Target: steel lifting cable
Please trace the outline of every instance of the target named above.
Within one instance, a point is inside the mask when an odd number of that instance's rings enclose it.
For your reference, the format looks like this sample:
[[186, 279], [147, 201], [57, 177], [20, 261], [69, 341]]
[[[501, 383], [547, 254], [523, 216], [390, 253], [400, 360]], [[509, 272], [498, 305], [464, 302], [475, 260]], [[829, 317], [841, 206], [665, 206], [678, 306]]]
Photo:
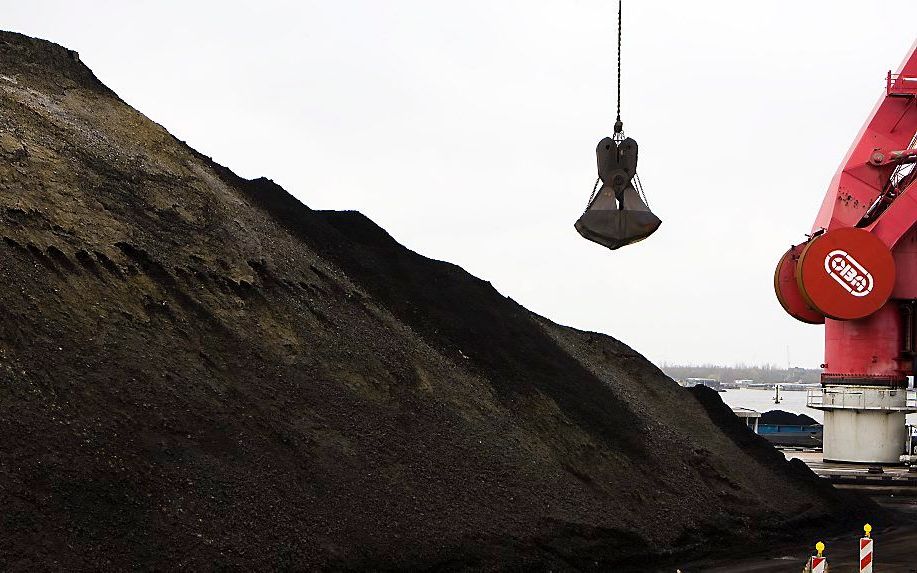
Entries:
[[[617, 56], [617, 111], [616, 122], [614, 128], [616, 139], [623, 140], [623, 123], [621, 119], [621, 81], [622, 75], [621, 71], [622, 67], [621, 62], [622, 34], [622, 0], [619, 0], [618, 21]], [[636, 173], [634, 176], [634, 186], [639, 193], [647, 207], [649, 207], [649, 203], [640, 181], [639, 177]]]
[[[621, 119], [621, 79], [622, 75], [621, 71], [622, 67], [621, 62], [622, 32], [622, 0], [619, 0], [618, 13], [617, 60], [617, 96], [616, 119], [613, 138], [617, 141], [621, 141], [624, 139], [623, 132], [623, 123]], [[600, 178], [596, 178], [593, 190], [586, 205], [586, 210], [591, 205], [596, 196], [599, 189]], [[635, 186], [639, 193], [642, 197], [645, 204], [649, 206], [648, 201], [644, 192], [638, 176], [635, 174]]]
[[622, 34], [622, 0], [619, 0], [618, 21], [617, 61], [617, 115], [614, 130], [615, 134], [623, 132], [623, 124], [621, 120], [621, 56]]

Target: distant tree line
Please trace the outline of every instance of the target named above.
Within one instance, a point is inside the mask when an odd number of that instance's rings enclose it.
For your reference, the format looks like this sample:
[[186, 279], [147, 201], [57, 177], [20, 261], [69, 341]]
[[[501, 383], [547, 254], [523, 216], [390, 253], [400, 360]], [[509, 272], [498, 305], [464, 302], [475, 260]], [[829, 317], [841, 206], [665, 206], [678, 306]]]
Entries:
[[735, 380], [752, 380], [757, 383], [818, 383], [820, 379], [821, 369], [791, 368], [781, 368], [773, 365], [755, 366], [749, 366], [741, 364], [732, 366], [724, 366], [711, 364], [686, 366], [682, 365], [663, 364], [662, 369], [668, 376], [676, 380], [683, 380], [687, 378], [710, 378], [722, 382], [731, 382]]

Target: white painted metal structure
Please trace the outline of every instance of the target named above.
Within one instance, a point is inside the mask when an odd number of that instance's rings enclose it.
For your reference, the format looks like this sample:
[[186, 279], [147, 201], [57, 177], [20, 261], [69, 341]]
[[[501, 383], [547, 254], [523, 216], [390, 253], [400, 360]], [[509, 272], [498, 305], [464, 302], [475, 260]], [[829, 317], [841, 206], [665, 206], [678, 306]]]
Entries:
[[754, 410], [740, 407], [733, 407], [732, 410], [734, 414], [745, 422], [748, 427], [752, 429], [756, 433], [758, 433], [760, 413]]
[[821, 389], [808, 391], [807, 406], [824, 411], [823, 455], [824, 461], [862, 463], [891, 464], [900, 463], [900, 456], [904, 453], [908, 436], [905, 421], [906, 414], [917, 412], [917, 396], [907, 390], [872, 386], [827, 386]]

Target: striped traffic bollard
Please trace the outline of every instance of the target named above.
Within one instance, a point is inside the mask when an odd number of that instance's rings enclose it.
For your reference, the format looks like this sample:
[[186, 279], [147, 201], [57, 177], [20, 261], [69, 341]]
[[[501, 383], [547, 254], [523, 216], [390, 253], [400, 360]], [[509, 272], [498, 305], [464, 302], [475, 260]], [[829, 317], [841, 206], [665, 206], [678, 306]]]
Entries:
[[825, 546], [823, 542], [819, 541], [815, 546], [817, 553], [817, 555], [810, 558], [809, 570], [813, 573], [826, 573], [827, 569], [827, 561], [825, 557], [823, 557], [823, 553]]
[[873, 540], [870, 535], [872, 529], [871, 525], [867, 523], [864, 527], [865, 537], [860, 539], [860, 544], [859, 561], [860, 565], [859, 569], [860, 573], [873, 573]]

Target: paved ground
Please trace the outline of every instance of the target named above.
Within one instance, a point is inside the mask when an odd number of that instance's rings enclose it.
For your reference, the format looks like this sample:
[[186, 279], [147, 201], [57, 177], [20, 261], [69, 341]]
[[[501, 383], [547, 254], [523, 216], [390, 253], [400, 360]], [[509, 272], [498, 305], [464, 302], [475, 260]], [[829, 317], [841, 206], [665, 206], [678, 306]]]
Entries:
[[[783, 450], [784, 455], [789, 459], [797, 458], [803, 461], [819, 475], [823, 476], [840, 475], [868, 475], [869, 466], [854, 464], [848, 464], [823, 461], [823, 455], [822, 451], [807, 450], [803, 451]], [[888, 475], [896, 477], [917, 477], [917, 472], [909, 472], [909, 468], [902, 466], [882, 466], [884, 475]]]
[[[869, 473], [869, 466], [824, 462], [821, 451], [801, 451], [783, 450], [787, 459], [798, 458], [807, 464], [815, 473], [836, 483], [836, 487], [855, 489], [873, 494], [875, 501], [902, 516], [905, 524], [884, 528], [874, 523], [875, 555], [875, 570], [885, 573], [917, 573], [917, 474], [902, 466], [882, 466], [882, 474]], [[735, 572], [760, 573], [801, 571], [816, 540], [801, 540], [798, 544], [775, 547], [769, 555], [745, 556], [728, 561], [716, 560], [703, 560], [688, 564], [681, 568], [681, 572], [730, 573]], [[859, 530], [846, 535], [822, 540], [827, 544], [826, 553], [832, 573], [857, 572]]]
[[[875, 541], [875, 571], [885, 573], [917, 573], [917, 498], [902, 498], [876, 497], [876, 501], [904, 516], [911, 524], [885, 528], [877, 526], [873, 533]], [[686, 565], [680, 569], [684, 573], [702, 572], [709, 573], [769, 573], [801, 571], [811, 550], [802, 540], [800, 544], [775, 548], [770, 556], [749, 556], [727, 561], [700, 561]], [[832, 573], [857, 572], [859, 531], [855, 531], [848, 535], [823, 540], [827, 546], [826, 554]]]
[[874, 471], [878, 468], [863, 465], [832, 462], [824, 462], [821, 451], [806, 451], [782, 450], [787, 459], [798, 458], [808, 465], [817, 475], [828, 480], [836, 487], [840, 489], [852, 489], [873, 495], [892, 495], [917, 496], [917, 471], [911, 471], [905, 466], [879, 466], [880, 471]]

